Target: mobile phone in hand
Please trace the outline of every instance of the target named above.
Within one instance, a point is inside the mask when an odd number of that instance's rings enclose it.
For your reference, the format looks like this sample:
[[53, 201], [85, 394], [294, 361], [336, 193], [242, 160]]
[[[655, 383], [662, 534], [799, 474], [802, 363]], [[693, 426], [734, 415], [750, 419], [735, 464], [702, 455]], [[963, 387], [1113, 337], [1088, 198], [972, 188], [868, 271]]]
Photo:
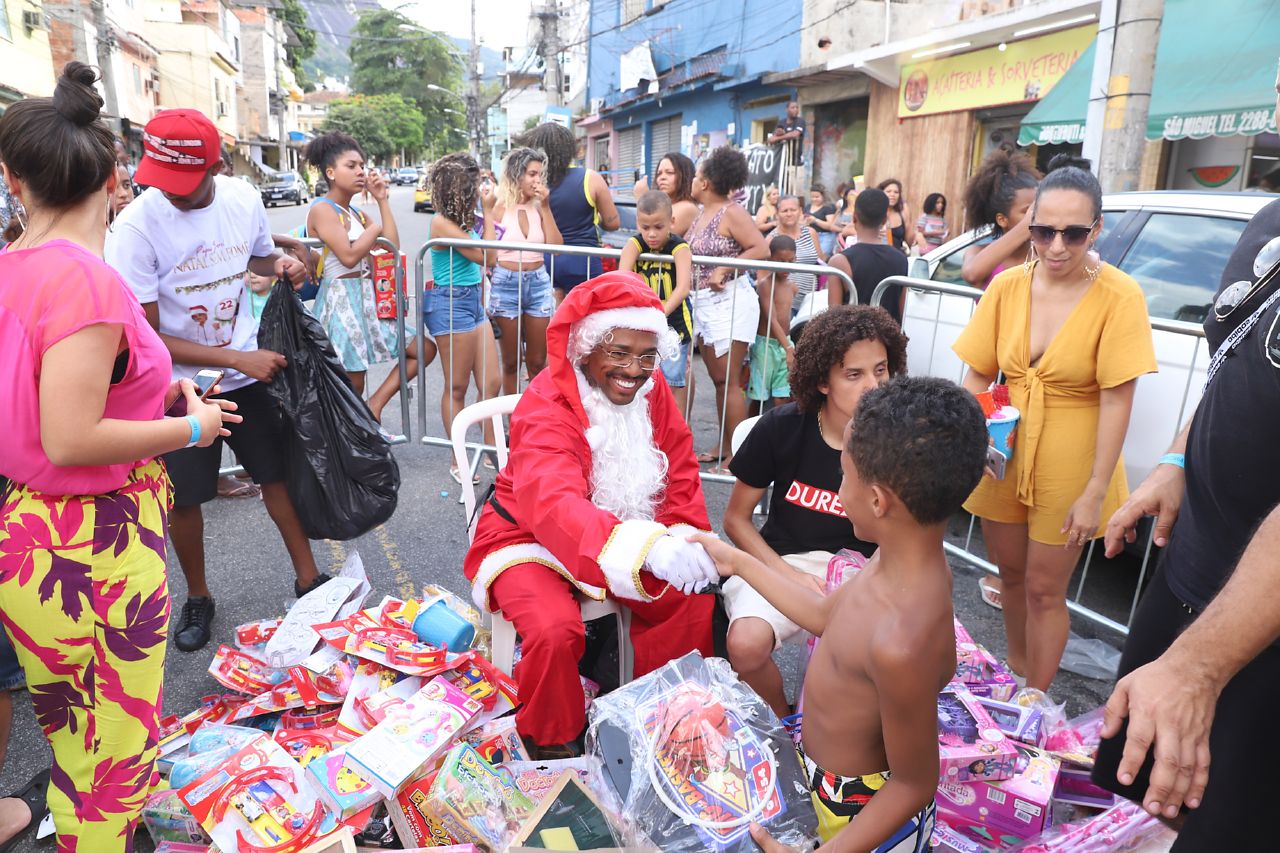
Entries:
[[[225, 371], [214, 369], [202, 369], [192, 378], [197, 396], [203, 401], [207, 399], [213, 390], [222, 379]], [[165, 413], [166, 416], [181, 417], [186, 415], [186, 396], [180, 393], [173, 403]]]
[[995, 479], [1002, 480], [1005, 478], [1007, 458], [1003, 452], [993, 446], [989, 446], [987, 450], [987, 466], [992, 472]]

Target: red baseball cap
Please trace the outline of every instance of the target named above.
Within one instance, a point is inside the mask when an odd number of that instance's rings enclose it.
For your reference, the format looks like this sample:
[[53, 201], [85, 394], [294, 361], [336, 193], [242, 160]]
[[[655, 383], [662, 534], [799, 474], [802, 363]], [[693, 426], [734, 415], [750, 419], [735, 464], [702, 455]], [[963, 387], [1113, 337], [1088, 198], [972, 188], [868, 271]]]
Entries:
[[210, 168], [221, 160], [220, 134], [214, 124], [201, 112], [191, 109], [172, 109], [159, 112], [146, 125], [143, 132], [144, 153], [135, 175], [135, 182], [145, 186], [154, 186], [170, 195], [185, 196], [194, 192]]

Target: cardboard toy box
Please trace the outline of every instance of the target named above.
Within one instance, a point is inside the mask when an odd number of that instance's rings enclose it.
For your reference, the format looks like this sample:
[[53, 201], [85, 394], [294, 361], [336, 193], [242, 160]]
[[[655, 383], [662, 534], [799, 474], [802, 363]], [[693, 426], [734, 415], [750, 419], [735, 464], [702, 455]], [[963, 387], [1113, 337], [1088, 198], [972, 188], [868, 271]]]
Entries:
[[954, 682], [939, 695], [937, 708], [940, 767], [940, 783], [946, 783], [1005, 780], [1015, 775], [1015, 766], [1018, 755], [1013, 744], [998, 727], [972, 694], [962, 686]]
[[1018, 688], [1011, 672], [980, 644], [976, 643], [961, 622], [955, 618], [954, 626], [957, 660], [956, 680], [964, 684], [969, 691], [976, 696], [987, 697], [1001, 701], [1009, 701]]
[[967, 783], [940, 783], [937, 794], [938, 819], [968, 837], [980, 842], [994, 842], [1003, 848], [1039, 834], [1051, 823], [1053, 794], [1060, 766], [1058, 760], [1040, 749], [1019, 743], [1015, 745], [1018, 755], [1016, 762], [1016, 775], [1004, 781]]
[[430, 763], [444, 753], [467, 728], [481, 711], [481, 704], [447, 681], [435, 678], [402, 705], [390, 710], [387, 716], [368, 733], [348, 745], [346, 766], [354, 770], [389, 800], [425, 770]]
[[340, 747], [306, 765], [306, 778], [328, 810], [345, 820], [380, 801], [383, 797], [374, 786], [349, 767], [345, 767], [346, 747]]
[[1054, 794], [1055, 801], [1069, 804], [1107, 810], [1116, 804], [1115, 794], [1096, 785], [1091, 778], [1091, 770], [1064, 763], [1060, 769]]
[[988, 713], [996, 724], [1007, 737], [1026, 744], [1038, 747], [1042, 745], [1043, 731], [1043, 714], [1039, 709], [977, 696], [977, 700]]
[[472, 746], [463, 743], [451, 750], [431, 779], [413, 783], [396, 798], [389, 812], [404, 844], [474, 844], [483, 851], [503, 849], [518, 826], [535, 808], [534, 804], [520, 791], [507, 771], [488, 764]]

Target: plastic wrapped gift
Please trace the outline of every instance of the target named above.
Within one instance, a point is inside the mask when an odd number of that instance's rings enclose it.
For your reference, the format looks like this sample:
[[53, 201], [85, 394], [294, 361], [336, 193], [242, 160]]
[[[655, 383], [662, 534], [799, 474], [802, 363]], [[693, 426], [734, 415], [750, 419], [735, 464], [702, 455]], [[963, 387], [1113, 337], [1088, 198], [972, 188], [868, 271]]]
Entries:
[[726, 661], [691, 653], [594, 701], [587, 736], [588, 750], [602, 761], [622, 809], [624, 835], [629, 846], [657, 847], [665, 851], [756, 851], [747, 829], [752, 821], [762, 824], [779, 842], [801, 849], [810, 849], [816, 840], [817, 821], [796, 752], [780, 721], [752, 690], [737, 679]]
[[177, 842], [203, 844], [205, 849], [211, 839], [178, 796], [175, 790], [154, 791], [146, 800], [142, 810], [142, 820], [153, 840], [158, 844], [162, 842]]
[[404, 844], [473, 844], [483, 851], [503, 851], [522, 823], [536, 807], [520, 790], [507, 771], [490, 765], [469, 744], [460, 744], [448, 753], [437, 772], [426, 778], [410, 784], [392, 803], [391, 817]]
[[1134, 853], [1151, 849], [1165, 849], [1177, 834], [1157, 818], [1145, 812], [1141, 805], [1121, 798], [1114, 807], [1084, 821], [1054, 826], [1037, 836], [1010, 849], [1024, 853]]

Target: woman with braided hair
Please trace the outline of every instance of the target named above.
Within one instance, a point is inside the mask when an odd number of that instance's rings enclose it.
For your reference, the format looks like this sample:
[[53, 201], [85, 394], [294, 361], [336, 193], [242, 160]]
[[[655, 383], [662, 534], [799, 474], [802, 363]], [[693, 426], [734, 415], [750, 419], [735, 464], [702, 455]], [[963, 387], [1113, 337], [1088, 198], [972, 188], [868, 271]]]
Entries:
[[[483, 270], [496, 260], [496, 254], [479, 248], [437, 247], [430, 252], [433, 286], [424, 293], [424, 325], [436, 341], [441, 366], [447, 386], [441, 402], [441, 416], [447, 435], [457, 413], [465, 407], [467, 393], [473, 376], [481, 400], [500, 394], [501, 375], [494, 338], [483, 308], [482, 292]], [[447, 154], [434, 164], [431, 171], [432, 198], [436, 213], [430, 225], [430, 238], [475, 239], [482, 236], [477, 231], [476, 203], [478, 198], [483, 208], [483, 240], [494, 240], [493, 211], [496, 200], [490, 185], [481, 186], [479, 165], [468, 153]], [[452, 477], [460, 484], [463, 472], [451, 467]], [[486, 427], [486, 441], [492, 443], [492, 437]]]
[[971, 227], [991, 226], [990, 240], [979, 242], [966, 251], [961, 277], [972, 286], [984, 289], [999, 272], [1027, 261], [1030, 244], [1030, 210], [1040, 178], [1031, 159], [1023, 152], [1010, 153], [1000, 148], [988, 156], [968, 184], [964, 197], [967, 221]]

